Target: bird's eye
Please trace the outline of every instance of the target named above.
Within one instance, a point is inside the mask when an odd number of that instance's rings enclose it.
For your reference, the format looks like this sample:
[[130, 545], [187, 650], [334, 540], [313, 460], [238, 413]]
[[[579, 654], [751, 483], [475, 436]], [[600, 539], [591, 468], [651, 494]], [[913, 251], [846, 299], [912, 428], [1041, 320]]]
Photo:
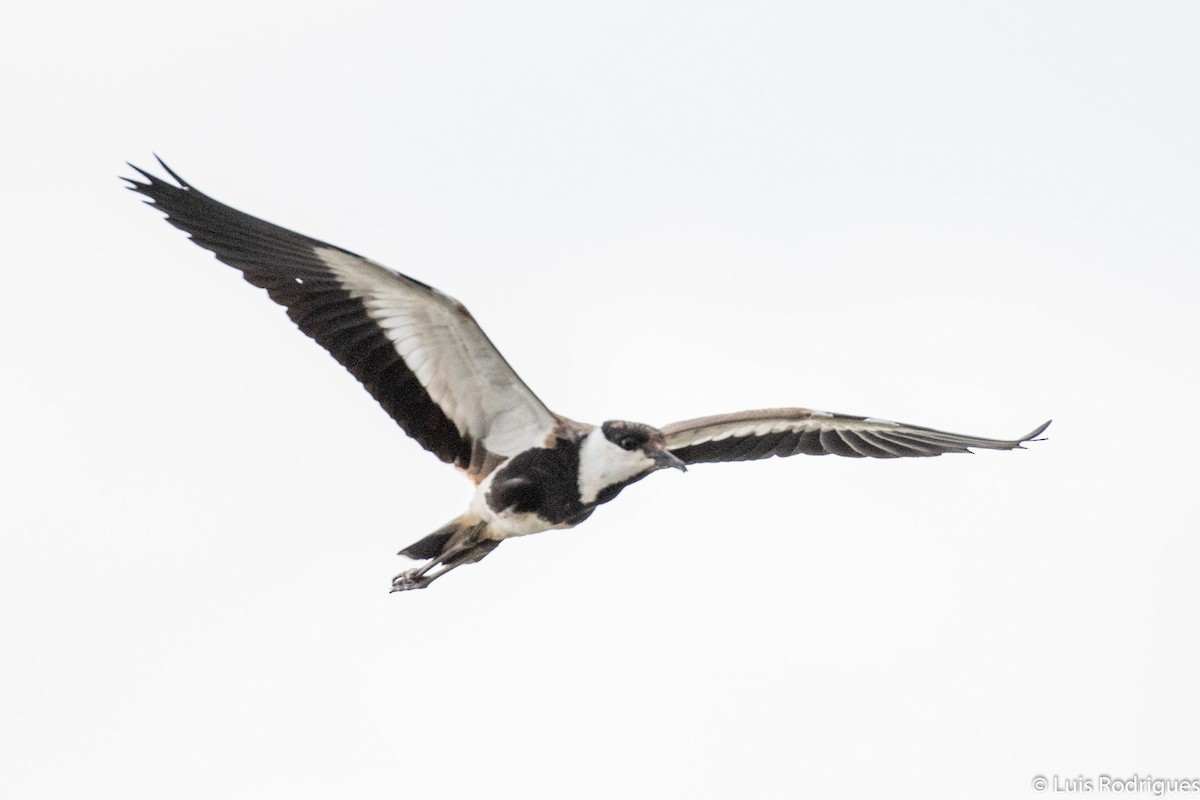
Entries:
[[634, 437], [625, 437], [619, 441], [619, 446], [625, 450], [630, 451], [636, 450], [639, 446], [639, 442]]

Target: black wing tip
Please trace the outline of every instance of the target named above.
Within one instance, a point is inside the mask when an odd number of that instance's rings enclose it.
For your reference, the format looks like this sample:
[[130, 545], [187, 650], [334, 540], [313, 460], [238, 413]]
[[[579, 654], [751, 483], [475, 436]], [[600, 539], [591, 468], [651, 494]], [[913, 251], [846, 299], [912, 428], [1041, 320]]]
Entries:
[[1052, 419], [1046, 421], [1034, 430], [1019, 439], [1018, 442], [1022, 444], [1027, 442], [1038, 441], [1045, 441], [1048, 437], [1037, 438], [1052, 424], [1053, 420]]
[[1047, 420], [1031, 432], [1020, 438], [1012, 441], [1010, 449], [1027, 449], [1023, 446], [1028, 442], [1046, 441], [1048, 437], [1039, 437], [1049, 426], [1054, 420]]
[[170, 168], [162, 158], [156, 154], [152, 154], [159, 164], [168, 174], [172, 178], [184, 189], [192, 189], [195, 188], [180, 176], [180, 175]]
[[120, 179], [128, 182], [134, 186], [141, 186], [150, 185], [156, 178], [150, 173], [144, 170], [131, 162], [125, 162], [128, 167], [135, 171], [148, 182], [143, 183], [134, 178], [120, 176]]
[[955, 452], [964, 452], [976, 456], [976, 449], [989, 450], [1025, 450], [1025, 445], [1033, 441], [1045, 441], [1046, 437], [1041, 436], [1054, 420], [1047, 420], [1020, 438], [1007, 440], [999, 439], [976, 439], [969, 444], [963, 443], [955, 449], [947, 449], [933, 455], [940, 456], [944, 453]]
[[152, 154], [157, 162], [178, 185], [173, 185], [154, 174], [130, 162], [126, 162], [127, 166], [139, 174], [145, 181], [123, 176], [119, 179], [131, 184], [125, 188], [146, 194], [150, 194], [149, 190], [165, 188], [175, 191], [196, 191], [194, 187], [175, 172], [156, 154]]

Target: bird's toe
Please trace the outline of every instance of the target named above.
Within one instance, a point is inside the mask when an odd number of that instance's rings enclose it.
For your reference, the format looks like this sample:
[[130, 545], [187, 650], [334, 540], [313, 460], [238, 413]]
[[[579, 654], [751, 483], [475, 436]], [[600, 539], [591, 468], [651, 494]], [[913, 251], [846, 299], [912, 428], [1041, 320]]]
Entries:
[[424, 588], [431, 582], [428, 576], [421, 575], [417, 569], [411, 569], [400, 573], [393, 578], [391, 592], [404, 591]]

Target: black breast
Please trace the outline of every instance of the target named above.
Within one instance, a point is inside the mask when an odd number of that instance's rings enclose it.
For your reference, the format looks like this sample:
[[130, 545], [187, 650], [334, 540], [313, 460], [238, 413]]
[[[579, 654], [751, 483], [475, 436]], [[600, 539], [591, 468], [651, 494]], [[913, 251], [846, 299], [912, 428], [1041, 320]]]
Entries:
[[578, 489], [579, 440], [558, 438], [553, 448], [532, 449], [519, 454], [498, 470], [486, 498], [489, 507], [498, 513], [510, 508], [521, 513], [532, 512], [554, 525], [566, 523], [577, 524], [590, 513], [591, 508], [580, 501]]
[[626, 487], [642, 479], [650, 473], [650, 469], [619, 483], [613, 484], [601, 490], [597, 495], [594, 505], [598, 505], [609, 502], [613, 499]]

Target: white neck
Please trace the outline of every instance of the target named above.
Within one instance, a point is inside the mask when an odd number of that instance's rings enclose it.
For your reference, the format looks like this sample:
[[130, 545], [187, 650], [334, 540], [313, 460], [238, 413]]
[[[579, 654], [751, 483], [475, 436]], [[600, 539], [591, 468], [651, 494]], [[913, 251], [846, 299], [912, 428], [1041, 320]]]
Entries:
[[581, 445], [578, 478], [579, 499], [586, 504], [593, 503], [600, 492], [612, 485], [621, 483], [653, 468], [656, 463], [640, 450], [627, 451], [608, 440], [599, 426], [586, 436]]

